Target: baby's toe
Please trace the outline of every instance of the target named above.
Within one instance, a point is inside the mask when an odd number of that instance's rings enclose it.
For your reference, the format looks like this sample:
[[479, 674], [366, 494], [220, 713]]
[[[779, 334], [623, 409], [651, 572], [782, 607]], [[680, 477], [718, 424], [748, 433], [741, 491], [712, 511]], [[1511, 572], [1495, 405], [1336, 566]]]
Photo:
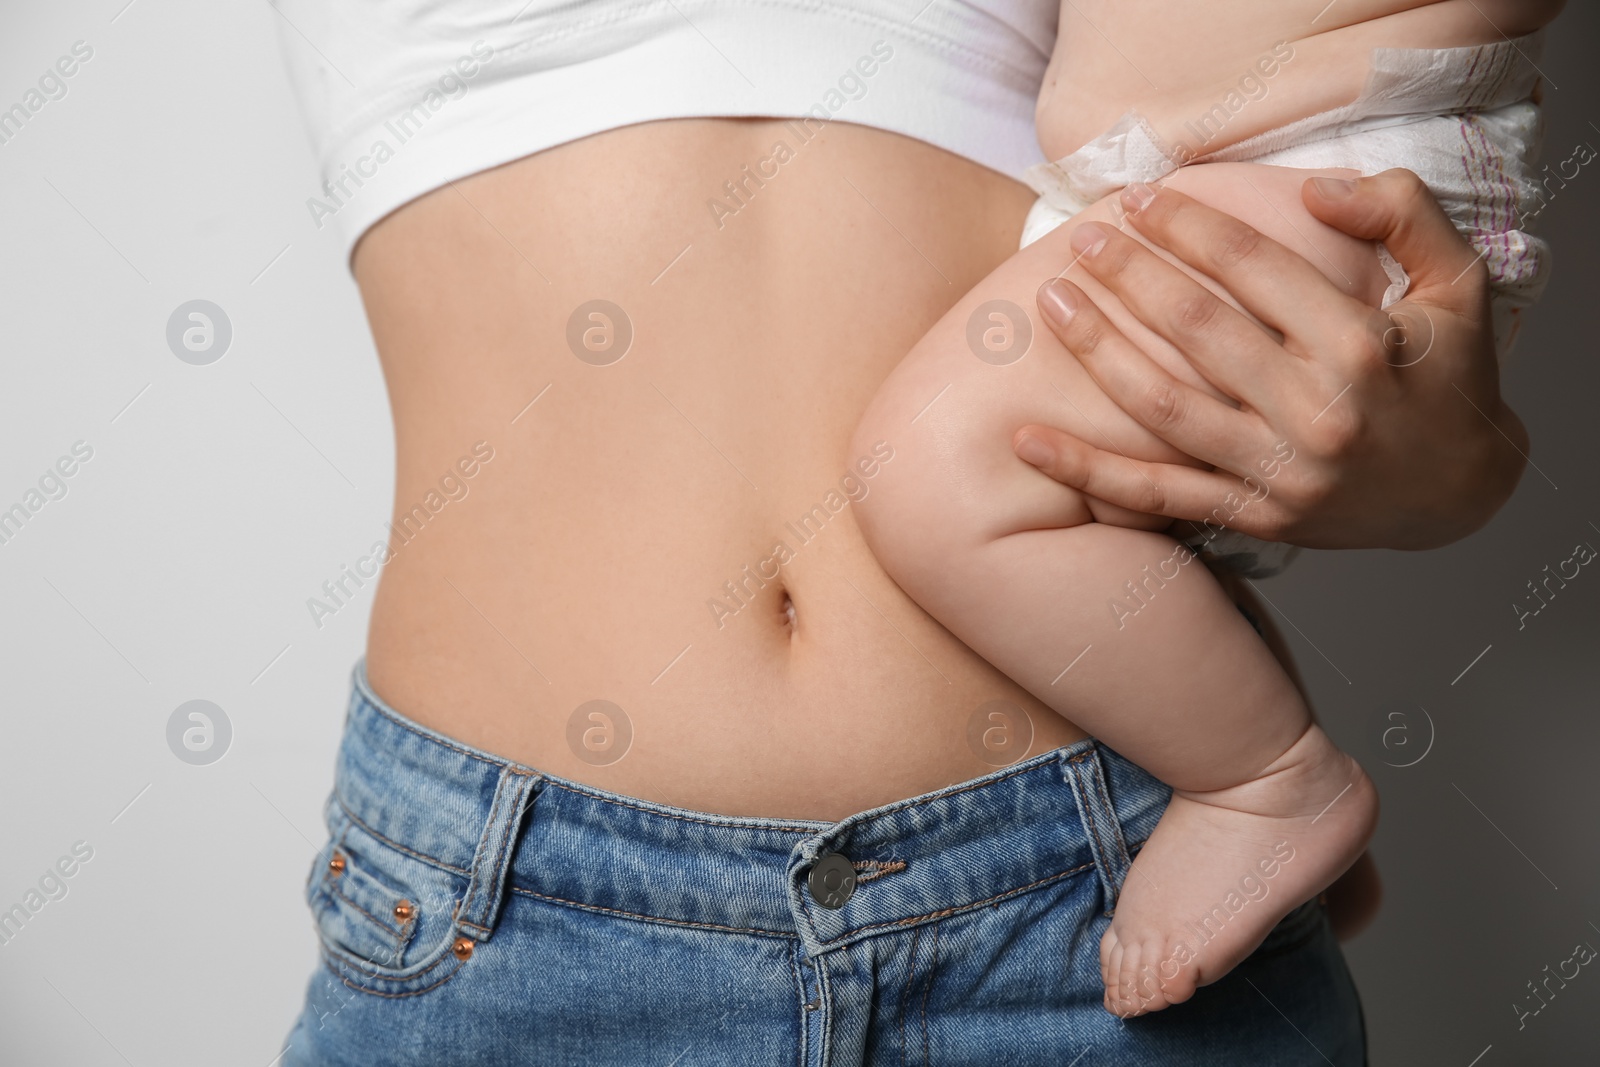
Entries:
[[1140, 1013], [1142, 998], [1144, 947], [1140, 940], [1132, 940], [1126, 946], [1122, 956], [1120, 972], [1116, 978], [1119, 997], [1119, 1015], [1130, 1017]]
[[1109, 990], [1114, 985], [1114, 977], [1118, 972], [1121, 944], [1114, 927], [1108, 927], [1100, 943], [1100, 968], [1103, 985]]

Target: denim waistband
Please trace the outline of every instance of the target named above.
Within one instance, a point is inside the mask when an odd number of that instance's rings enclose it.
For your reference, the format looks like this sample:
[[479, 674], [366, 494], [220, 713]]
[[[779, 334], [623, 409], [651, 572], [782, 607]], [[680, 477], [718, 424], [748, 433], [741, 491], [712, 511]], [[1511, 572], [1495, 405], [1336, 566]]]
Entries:
[[[457, 909], [457, 923], [468, 936], [487, 941], [507, 894], [519, 894], [624, 918], [799, 939], [814, 956], [883, 930], [908, 926], [1003, 900], [1067, 877], [1100, 877], [1110, 907], [1135, 849], [1149, 836], [1171, 793], [1165, 785], [1092, 739], [1047, 752], [978, 778], [831, 822], [725, 816], [666, 806], [553, 776], [460, 743], [406, 719], [375, 696], [358, 662], [332, 798], [359, 827], [396, 849], [468, 879], [468, 889]], [[840, 908], [821, 907], [807, 884], [812, 867], [833, 852], [849, 860], [856, 885]]]

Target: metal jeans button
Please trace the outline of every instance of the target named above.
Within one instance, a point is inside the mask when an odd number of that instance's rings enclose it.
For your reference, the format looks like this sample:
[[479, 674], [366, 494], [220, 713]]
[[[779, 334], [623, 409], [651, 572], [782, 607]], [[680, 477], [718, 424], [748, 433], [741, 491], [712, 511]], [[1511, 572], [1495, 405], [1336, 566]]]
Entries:
[[835, 910], [842, 908], [854, 893], [857, 884], [855, 870], [850, 860], [842, 854], [832, 853], [819, 859], [808, 874], [807, 883], [812, 896], [818, 905], [826, 909]]

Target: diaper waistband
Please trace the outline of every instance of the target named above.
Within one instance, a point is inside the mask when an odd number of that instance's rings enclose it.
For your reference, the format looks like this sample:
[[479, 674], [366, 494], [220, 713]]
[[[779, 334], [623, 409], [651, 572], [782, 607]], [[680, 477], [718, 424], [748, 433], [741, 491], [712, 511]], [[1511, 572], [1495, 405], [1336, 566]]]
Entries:
[[1362, 93], [1348, 105], [1304, 118], [1195, 157], [1166, 143], [1137, 109], [1128, 111], [1110, 129], [1061, 160], [1028, 168], [1023, 179], [1054, 207], [1072, 214], [1129, 184], [1158, 181], [1186, 162], [1219, 162], [1249, 160], [1296, 145], [1357, 132], [1405, 124], [1445, 114], [1491, 111], [1529, 101], [1541, 77], [1535, 64], [1542, 53], [1544, 29], [1520, 38], [1484, 45], [1442, 49], [1377, 48], [1372, 51], [1370, 72]]

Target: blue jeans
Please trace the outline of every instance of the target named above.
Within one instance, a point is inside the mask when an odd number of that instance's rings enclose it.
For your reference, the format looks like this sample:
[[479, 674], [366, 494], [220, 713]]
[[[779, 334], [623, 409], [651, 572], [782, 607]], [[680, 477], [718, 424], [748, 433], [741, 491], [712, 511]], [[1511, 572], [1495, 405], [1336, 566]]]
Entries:
[[1169, 798], [1165, 785], [1092, 740], [1044, 753], [975, 780], [832, 822], [719, 816], [663, 806], [539, 773], [458, 743], [414, 724], [377, 700], [358, 668], [327, 819], [331, 837], [306, 886], [323, 953], [284, 1065], [324, 1065], [773, 1065], [1218, 1065], [1362, 1065], [1365, 1037], [1356, 992], [1320, 905], [1295, 909], [1243, 965], [1181, 1006], [1123, 1022], [1102, 1009], [1097, 947], [1132, 854], [1149, 835]]

